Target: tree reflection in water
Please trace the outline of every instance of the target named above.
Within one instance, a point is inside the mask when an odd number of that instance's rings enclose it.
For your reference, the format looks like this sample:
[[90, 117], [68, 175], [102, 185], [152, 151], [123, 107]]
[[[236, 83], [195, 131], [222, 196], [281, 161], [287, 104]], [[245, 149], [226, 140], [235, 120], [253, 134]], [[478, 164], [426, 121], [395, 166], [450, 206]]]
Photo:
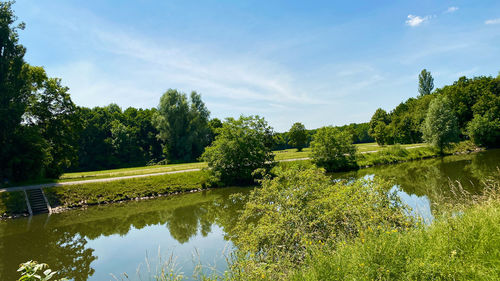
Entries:
[[59, 270], [62, 275], [77, 280], [87, 280], [94, 272], [91, 263], [99, 258], [93, 255], [94, 250], [87, 247], [87, 242], [100, 237], [118, 234], [124, 237], [132, 228], [139, 229], [154, 225], [165, 225], [173, 238], [182, 244], [188, 242], [190, 238], [198, 234], [206, 237], [211, 231], [212, 226], [215, 222], [227, 233], [232, 227], [244, 203], [244, 199], [234, 200], [231, 195], [239, 192], [243, 194], [250, 192], [250, 188], [227, 188], [169, 197], [153, 200], [131, 202], [106, 206], [91, 207], [86, 210], [75, 210], [49, 216], [34, 216], [32, 220], [20, 219], [0, 222], [0, 250], [2, 257], [0, 264], [0, 280], [16, 280], [16, 269], [20, 263], [31, 259], [46, 262], [55, 270]]
[[[16, 270], [19, 264], [31, 259], [47, 263], [55, 270], [59, 270], [62, 275], [77, 280], [86, 280], [95, 273], [92, 263], [98, 259], [94, 250], [88, 246], [88, 242], [103, 236], [119, 235], [124, 237], [133, 229], [142, 229], [149, 226], [161, 225], [167, 227], [171, 236], [180, 244], [186, 243], [196, 235], [206, 236], [211, 233], [214, 224], [220, 226], [227, 240], [234, 235], [233, 228], [246, 201], [246, 196], [252, 188], [224, 188], [190, 194], [166, 197], [157, 199], [102, 206], [91, 207], [86, 210], [75, 210], [49, 216], [39, 215], [29, 219], [25, 218], [0, 222], [0, 280], [14, 280], [18, 278]], [[333, 178], [357, 178], [371, 175], [393, 180], [398, 187], [409, 196], [426, 198], [433, 203], [429, 207], [433, 214], [439, 206], [440, 200], [450, 194], [450, 182], [460, 181], [466, 190], [473, 193], [479, 192], [482, 180], [490, 176], [499, 174], [497, 169], [500, 150], [492, 150], [484, 153], [456, 156], [375, 167], [351, 173], [333, 174]], [[239, 192], [244, 196], [233, 196]]]

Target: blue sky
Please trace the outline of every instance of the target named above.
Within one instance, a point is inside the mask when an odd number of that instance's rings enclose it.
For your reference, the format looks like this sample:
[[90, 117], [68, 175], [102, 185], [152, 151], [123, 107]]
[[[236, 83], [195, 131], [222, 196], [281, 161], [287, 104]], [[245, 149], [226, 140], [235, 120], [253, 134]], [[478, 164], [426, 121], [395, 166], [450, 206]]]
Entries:
[[135, 1], [19, 0], [14, 6], [15, 14], [28, 25], [20, 35], [20, 40], [28, 49], [26, 59], [30, 64], [44, 66], [50, 76], [62, 78], [63, 84], [69, 87], [74, 103], [89, 107], [106, 105], [113, 102], [124, 108], [130, 106], [146, 108], [157, 106], [160, 96], [170, 87], [186, 92], [196, 90], [201, 94], [213, 117], [222, 118], [243, 115], [263, 115], [277, 131], [287, 131], [294, 122], [302, 122], [308, 128], [368, 121], [378, 106], [389, 110], [402, 101], [417, 94], [417, 75], [424, 67], [432, 72], [437, 87], [451, 83], [461, 76], [497, 75], [500, 70], [500, 1], [267, 1], [168, 1], [139, 0]]

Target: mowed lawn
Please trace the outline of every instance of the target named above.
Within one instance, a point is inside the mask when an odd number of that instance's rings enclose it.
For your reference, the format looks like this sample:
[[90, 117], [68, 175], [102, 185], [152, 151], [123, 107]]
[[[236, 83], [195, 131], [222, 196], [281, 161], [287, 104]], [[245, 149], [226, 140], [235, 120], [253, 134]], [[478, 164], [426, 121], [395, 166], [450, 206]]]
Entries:
[[[53, 180], [43, 180], [35, 182], [30, 182], [25, 184], [33, 184], [49, 182], [66, 182], [109, 178], [138, 175], [151, 174], [170, 172], [195, 169], [201, 169], [207, 167], [206, 162], [196, 162], [194, 163], [173, 164], [163, 165], [147, 166], [117, 169], [94, 171], [85, 172], [65, 173], [59, 179]], [[303, 151], [299, 152], [295, 149], [290, 149], [275, 151], [275, 160], [280, 161], [286, 160], [307, 158], [310, 157], [311, 148], [304, 148]], [[391, 147], [389, 146], [380, 146], [375, 143], [366, 143], [362, 144], [356, 144], [358, 153], [367, 153], [376, 152], [384, 148]], [[413, 148], [427, 146], [427, 144], [407, 144], [400, 146], [406, 148]]]
[[[311, 148], [305, 148], [300, 152], [298, 152], [297, 149], [290, 149], [275, 151], [275, 159], [279, 161], [284, 160], [294, 159], [307, 158], [310, 156]], [[393, 145], [380, 146], [376, 143], [364, 143], [360, 144], [355, 144], [358, 153], [370, 153], [379, 151], [385, 148], [391, 147]], [[403, 148], [409, 149], [413, 148], [422, 147], [428, 146], [428, 144], [422, 143], [417, 144], [409, 144], [399, 145]]]

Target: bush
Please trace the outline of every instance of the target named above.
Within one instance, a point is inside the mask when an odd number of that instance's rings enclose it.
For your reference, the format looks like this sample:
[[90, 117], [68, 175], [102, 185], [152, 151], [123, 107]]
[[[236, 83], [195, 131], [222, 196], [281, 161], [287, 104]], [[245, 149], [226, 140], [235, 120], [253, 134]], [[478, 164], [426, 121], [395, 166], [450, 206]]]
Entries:
[[499, 144], [500, 136], [500, 122], [497, 120], [494, 121], [489, 119], [487, 116], [475, 115], [473, 119], [468, 123], [467, 128], [467, 134], [476, 145], [483, 146], [495, 146]]
[[319, 129], [313, 138], [313, 142], [311, 144], [312, 151], [311, 155], [313, 163], [320, 167], [324, 168], [329, 172], [347, 170], [357, 167], [355, 156], [356, 148], [352, 143], [352, 136], [346, 131], [341, 131], [333, 127], [324, 127]]
[[358, 239], [352, 243], [342, 244], [337, 249], [318, 250], [308, 259], [307, 266], [296, 272], [293, 280], [498, 280], [500, 273], [500, 201], [497, 199], [477, 205], [465, 210], [461, 216], [449, 216], [435, 222], [430, 227], [422, 227], [403, 232], [396, 232], [392, 231], [380, 233], [368, 232], [365, 237]]
[[323, 169], [302, 167], [298, 165], [284, 170], [277, 167], [275, 179], [265, 178], [262, 183], [262, 188], [255, 189], [251, 194], [235, 228], [232, 240], [238, 247], [240, 255], [249, 259], [243, 258], [233, 266], [242, 268], [252, 263], [256, 273], [263, 269], [256, 264], [276, 266], [282, 269], [288, 266], [296, 266], [307, 257], [309, 246], [314, 245], [336, 247], [337, 243], [357, 237], [368, 230], [385, 230], [401, 228], [413, 225], [413, 220], [405, 216], [405, 209], [400, 203], [395, 194], [388, 194], [390, 185], [385, 182], [378, 182], [361, 180], [351, 183], [335, 183], [325, 174]]
[[207, 147], [202, 157], [207, 162], [210, 169], [210, 173], [215, 181], [221, 184], [230, 185], [250, 184], [254, 182], [254, 171], [258, 169], [270, 170], [274, 163], [274, 155], [271, 149], [273, 138], [272, 129], [263, 118], [256, 116], [246, 117], [242, 116], [238, 119], [228, 118], [223, 124], [222, 128], [216, 129], [217, 135], [211, 146]]

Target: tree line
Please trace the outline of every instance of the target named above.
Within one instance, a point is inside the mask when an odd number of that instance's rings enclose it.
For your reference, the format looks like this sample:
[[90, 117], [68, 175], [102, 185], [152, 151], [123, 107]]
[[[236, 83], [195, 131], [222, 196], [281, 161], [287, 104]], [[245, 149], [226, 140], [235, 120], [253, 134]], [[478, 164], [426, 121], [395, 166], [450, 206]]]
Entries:
[[497, 146], [500, 142], [500, 75], [495, 78], [490, 76], [482, 76], [471, 78], [461, 77], [451, 85], [447, 85], [441, 88], [432, 91], [434, 87], [431, 73], [424, 69], [419, 76], [419, 95], [402, 102], [391, 111], [387, 112], [381, 108], [377, 109], [369, 123], [369, 132], [379, 144], [405, 144], [422, 142], [431, 138], [429, 130], [436, 129], [435, 134], [444, 129], [455, 132], [445, 137], [451, 141], [471, 139], [475, 144], [482, 146]]

